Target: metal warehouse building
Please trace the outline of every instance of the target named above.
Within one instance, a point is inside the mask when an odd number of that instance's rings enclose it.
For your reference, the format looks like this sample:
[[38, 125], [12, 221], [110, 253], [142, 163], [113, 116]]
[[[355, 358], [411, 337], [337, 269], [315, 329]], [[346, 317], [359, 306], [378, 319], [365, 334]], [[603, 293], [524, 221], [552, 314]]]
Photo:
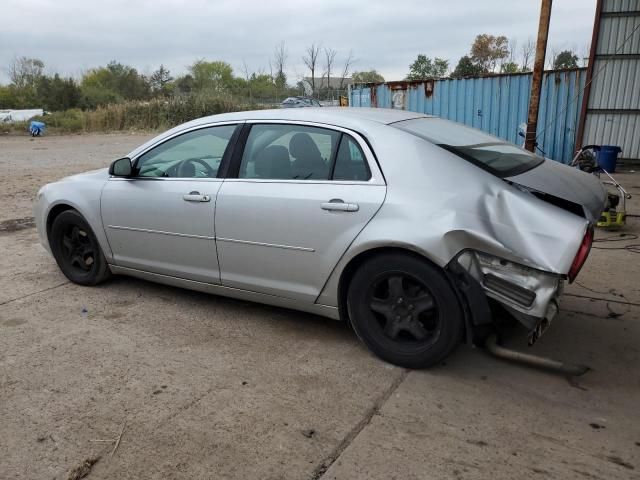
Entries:
[[576, 144], [598, 144], [617, 145], [622, 148], [621, 159], [635, 163], [640, 161], [640, 0], [598, 0], [596, 10], [592, 43]]

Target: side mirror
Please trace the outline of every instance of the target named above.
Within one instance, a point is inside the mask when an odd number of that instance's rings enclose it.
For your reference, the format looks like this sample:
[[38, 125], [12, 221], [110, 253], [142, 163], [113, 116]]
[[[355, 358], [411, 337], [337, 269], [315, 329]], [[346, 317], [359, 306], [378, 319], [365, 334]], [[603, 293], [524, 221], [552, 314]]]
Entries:
[[120, 177], [131, 177], [133, 170], [131, 160], [127, 157], [118, 159], [111, 163], [109, 170], [109, 175]]

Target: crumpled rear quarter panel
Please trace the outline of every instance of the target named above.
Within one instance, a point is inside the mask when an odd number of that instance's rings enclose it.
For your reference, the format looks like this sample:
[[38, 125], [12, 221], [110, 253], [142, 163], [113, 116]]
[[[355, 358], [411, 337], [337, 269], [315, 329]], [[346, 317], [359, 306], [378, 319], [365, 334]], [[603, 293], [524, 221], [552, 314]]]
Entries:
[[350, 260], [362, 252], [379, 247], [402, 247], [419, 253], [443, 268], [462, 250], [474, 249], [538, 269], [560, 274], [567, 274], [587, 227], [586, 220], [543, 201], [510, 185], [504, 181], [452, 154], [419, 138], [396, 129], [380, 126], [369, 131], [369, 139], [377, 156], [387, 183], [387, 195], [382, 208], [354, 241], [337, 266], [317, 302], [328, 305], [337, 305], [337, 291], [340, 275]]

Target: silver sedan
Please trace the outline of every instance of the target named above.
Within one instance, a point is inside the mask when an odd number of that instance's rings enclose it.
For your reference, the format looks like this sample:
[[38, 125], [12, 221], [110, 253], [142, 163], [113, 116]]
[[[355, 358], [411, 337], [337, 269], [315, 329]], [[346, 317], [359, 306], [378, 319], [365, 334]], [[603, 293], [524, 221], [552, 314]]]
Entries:
[[35, 217], [41, 240], [70, 281], [83, 285], [95, 285], [118, 273], [166, 284], [305, 311], [349, 322], [360, 339], [378, 356], [394, 364], [416, 368], [430, 366], [446, 358], [461, 341], [478, 342], [491, 330], [496, 310], [505, 311], [522, 324], [533, 342], [556, 316], [564, 281], [573, 281], [589, 254], [594, 224], [604, 204], [605, 192], [596, 177], [534, 155], [480, 131], [444, 120], [410, 112], [380, 109], [322, 109], [271, 110], [223, 114], [195, 120], [163, 133], [102, 170], [72, 176], [44, 186], [37, 195]]

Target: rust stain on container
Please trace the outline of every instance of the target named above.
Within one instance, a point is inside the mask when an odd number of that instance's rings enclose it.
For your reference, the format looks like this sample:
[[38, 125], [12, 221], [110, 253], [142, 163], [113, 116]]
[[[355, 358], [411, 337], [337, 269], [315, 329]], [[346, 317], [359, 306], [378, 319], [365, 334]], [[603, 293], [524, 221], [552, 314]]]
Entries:
[[429, 79], [424, 82], [425, 96], [428, 98], [432, 96], [434, 92], [435, 88], [435, 82], [433, 79]]

